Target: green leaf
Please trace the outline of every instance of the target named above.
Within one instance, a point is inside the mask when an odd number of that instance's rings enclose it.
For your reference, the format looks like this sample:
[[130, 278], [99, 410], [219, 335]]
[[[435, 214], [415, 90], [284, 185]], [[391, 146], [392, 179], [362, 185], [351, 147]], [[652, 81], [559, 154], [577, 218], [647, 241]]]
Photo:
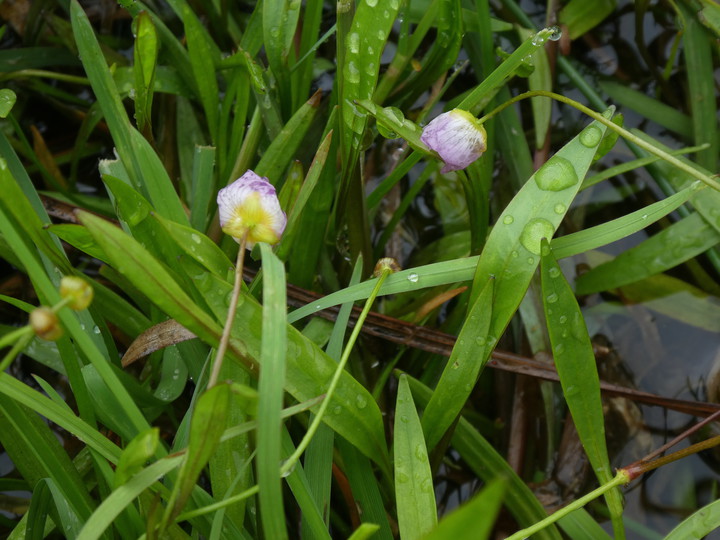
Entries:
[[599, 24], [615, 10], [615, 0], [596, 0], [592, 2], [588, 2], [585, 0], [572, 0], [564, 5], [559, 14], [559, 19], [560, 23], [568, 27], [571, 41], [576, 39], [584, 34]]
[[283, 389], [285, 382], [286, 367], [285, 363], [287, 346], [286, 301], [286, 289], [284, 268], [280, 260], [273, 254], [272, 249], [267, 243], [260, 243], [264, 273], [263, 284], [263, 306], [261, 365], [258, 387], [259, 397], [258, 410], [257, 467], [261, 520], [265, 537], [280, 539], [287, 538], [287, 530], [284, 517], [284, 510], [280, 470], [281, 448], [281, 431], [282, 421], [280, 415], [283, 403]]
[[135, 117], [138, 128], [142, 131], [146, 129], [151, 119], [152, 104], [154, 89], [154, 83], [159, 47], [158, 35], [150, 15], [143, 10], [134, 20], [136, 38], [133, 53], [134, 63], [133, 70], [134, 74], [135, 104]]
[[665, 540], [676, 540], [699, 539], [706, 537], [706, 535], [717, 529], [720, 524], [720, 500], [716, 500], [693, 513], [672, 530], [665, 538]]
[[102, 537], [106, 529], [112, 525], [123, 510], [127, 507], [142, 493], [167, 474], [182, 464], [185, 455], [175, 455], [160, 460], [137, 473], [128, 481], [114, 490], [95, 511], [85, 523], [76, 540], [96, 540]]
[[422, 539], [427, 540], [443, 540], [447, 539], [460, 540], [484, 540], [489, 538], [496, 518], [501, 506], [506, 489], [506, 482], [504, 478], [500, 477], [489, 483], [469, 501], [447, 515], [442, 519], [436, 528]]
[[434, 448], [460, 413], [473, 388], [483, 366], [482, 358], [476, 353], [486, 347], [492, 314], [492, 305], [494, 297], [494, 279], [489, 279], [477, 300], [473, 305], [455, 343], [450, 357], [430, 401], [426, 407], [423, 416], [422, 423], [428, 448]]
[[116, 489], [129, 481], [131, 477], [143, 469], [145, 463], [155, 455], [159, 442], [159, 428], [155, 427], [138, 434], [135, 438], [131, 440], [123, 451], [115, 471], [114, 484], [114, 488]]
[[16, 94], [12, 90], [5, 88], [0, 89], [0, 118], [7, 118], [11, 111], [15, 103], [17, 98]]
[[320, 103], [321, 93], [317, 91], [303, 106], [299, 108], [273, 140], [254, 169], [257, 174], [269, 178], [274, 185], [279, 186], [280, 177], [294, 156], [310, 126], [317, 112]]
[[[505, 478], [507, 482], [507, 494], [505, 498], [505, 505], [521, 527], [527, 527], [547, 517], [547, 513], [523, 479], [519, 477], [503, 457], [497, 451], [466, 419], [461, 417], [455, 429], [451, 443], [475, 474], [486, 482], [490, 482], [498, 478]], [[428, 403], [433, 391], [414, 378], [407, 377], [416, 403], [421, 408]], [[533, 540], [560, 540], [561, 536], [553, 525], [536, 533]]]
[[211, 140], [216, 142], [218, 135], [219, 113], [219, 91], [215, 71], [215, 64], [221, 59], [216, 55], [217, 49], [210, 42], [209, 36], [194, 13], [188, 5], [183, 5], [182, 18], [184, 22], [189, 56], [195, 83], [207, 120]]
[[[583, 317], [572, 290], [565, 278], [547, 242], [543, 238], [541, 270], [543, 303], [552, 350], [564, 395], [580, 440], [601, 485], [610, 482], [613, 478], [606, 446], [603, 408], [601, 400], [599, 378], [592, 344]], [[613, 522], [613, 526], [622, 529], [622, 495], [618, 488], [606, 493], [606, 498]]]
[[351, 26], [344, 43], [338, 45], [343, 48], [344, 58], [341, 67], [340, 102], [341, 116], [344, 126], [341, 131], [342, 135], [343, 155], [348, 156], [359, 148], [367, 121], [367, 116], [354, 105], [356, 100], [370, 99], [376, 87], [380, 66], [380, 59], [400, 6], [400, 0], [388, 0], [379, 8], [376, 2], [360, 2], [353, 18]]
[[395, 491], [397, 503], [398, 523], [400, 534], [403, 539], [415, 540], [421, 538], [437, 525], [437, 513], [432, 475], [420, 421], [409, 388], [406, 375], [402, 375], [399, 380], [394, 433], [395, 437], [394, 454], [395, 478]]
[[230, 400], [230, 386], [226, 384], [220, 384], [203, 392], [195, 404], [190, 427], [189, 445], [171, 495], [162, 523], [162, 528], [166, 527], [177, 517], [184, 507], [196, 485], [199, 475], [207, 464], [217, 446], [226, 427], [226, 422]]
[[170, 179], [159, 158], [150, 145], [130, 124], [123, 104], [87, 17], [77, 0], [73, 0], [70, 5], [73, 31], [83, 65], [99, 102], [117, 148], [118, 153], [129, 174], [136, 189], [146, 194], [157, 210], [164, 216], [180, 223], [187, 223], [186, 215]]
[[576, 294], [584, 295], [594, 292], [613, 289], [668, 270], [706, 251], [720, 242], [720, 234], [697, 213], [693, 214], [671, 225], [634, 247], [623, 252], [612, 260], [601, 265], [578, 277], [576, 284]]
[[592, 227], [558, 238], [553, 239], [551, 245], [555, 258], [560, 259], [595, 249], [626, 237], [645, 228], [673, 211], [693, 196], [701, 188], [705, 185], [698, 182], [661, 201], [656, 202], [624, 216], [603, 224]]

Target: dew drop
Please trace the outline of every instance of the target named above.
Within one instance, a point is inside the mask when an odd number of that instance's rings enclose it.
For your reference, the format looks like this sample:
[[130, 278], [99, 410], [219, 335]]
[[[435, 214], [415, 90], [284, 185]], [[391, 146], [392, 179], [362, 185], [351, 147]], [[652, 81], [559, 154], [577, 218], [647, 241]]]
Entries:
[[580, 141], [584, 146], [589, 148], [593, 148], [599, 144], [602, 138], [602, 134], [601, 129], [594, 125], [590, 125], [581, 132], [580, 137]]
[[548, 273], [551, 278], [555, 278], [559, 276], [560, 274], [560, 270], [556, 267], [551, 267], [548, 271]]
[[459, 362], [455, 361], [454, 361], [451, 367], [453, 368], [451, 369], [457, 370], [460, 366]]
[[553, 348], [555, 354], [559, 355], [563, 353], [565, 349], [565, 348], [564, 344], [560, 343]]
[[340, 415], [342, 411], [342, 408], [339, 406], [335, 406], [333, 409], [333, 414], [338, 415]]
[[511, 250], [511, 255], [513, 258], [517, 258], [519, 255], [519, 253], [517, 251], [513, 250], [512, 252]]
[[400, 421], [403, 423], [407, 423], [409, 422], [409, 418], [405, 415], [401, 415], [400, 417]]
[[562, 314], [559, 318], [559, 323], [561, 324], [565, 324], [567, 321], [567, 316], [563, 315]]
[[555, 205], [554, 210], [555, 213], [561, 215], [565, 212], [567, 208], [564, 204], [560, 203], [559, 203]]
[[359, 394], [356, 398], [355, 403], [357, 408], [360, 409], [364, 409], [367, 405], [367, 401], [365, 397]]
[[402, 472], [397, 471], [399, 472], [396, 472], [396, 481], [399, 483], [407, 483], [409, 479], [408, 475]]
[[349, 82], [354, 83], [359, 83], [360, 79], [360, 73], [354, 61], [351, 61], [347, 64], [345, 72], [346, 78]]
[[535, 259], [532, 257], [528, 257], [527, 260], [528, 265], [533, 265], [535, 263]]
[[412, 273], [407, 276], [408, 281], [409, 281], [413, 283], [417, 283], [419, 280], [419, 275], [416, 273]]
[[565, 158], [554, 156], [542, 167], [535, 173], [534, 177], [536, 184], [540, 189], [548, 191], [560, 191], [570, 187], [578, 183], [578, 177], [572, 164]]
[[508, 225], [513, 223], [514, 221], [514, 217], [511, 215], [506, 215], [502, 220], [504, 224]]
[[559, 41], [562, 37], [562, 30], [557, 26], [553, 26], [548, 28], [548, 29], [552, 31], [551, 36], [550, 34], [549, 38], [551, 41]]
[[423, 444], [418, 444], [415, 448], [415, 456], [418, 460], [423, 461], [427, 460], [427, 455], [425, 447]]
[[557, 294], [555, 293], [551, 293], [545, 297], [547, 302], [552, 304], [557, 302], [559, 298]]
[[428, 493], [432, 490], [433, 486], [433, 485], [431, 480], [426, 478], [421, 482], [420, 489], [422, 491]]
[[480, 337], [476, 337], [475, 340], [476, 345], [480, 346], [484, 346], [486, 344], [486, 340], [485, 337], [479, 336]]
[[525, 226], [521, 234], [520, 239], [521, 244], [529, 251], [537, 255], [541, 254], [541, 242], [542, 238], [550, 239], [554, 232], [554, 226], [548, 221], [542, 218], [537, 218], [528, 222]]
[[197, 244], [200, 244], [201, 240], [200, 236], [198, 234], [194, 234], [194, 232], [191, 236], [192, 241]]
[[101, 332], [100, 328], [98, 326], [94, 326], [93, 331], [96, 334], [100, 334]]
[[347, 45], [350, 52], [354, 54], [359, 54], [360, 46], [359, 47], [360, 37], [357, 32], [353, 32], [348, 35], [347, 40]]

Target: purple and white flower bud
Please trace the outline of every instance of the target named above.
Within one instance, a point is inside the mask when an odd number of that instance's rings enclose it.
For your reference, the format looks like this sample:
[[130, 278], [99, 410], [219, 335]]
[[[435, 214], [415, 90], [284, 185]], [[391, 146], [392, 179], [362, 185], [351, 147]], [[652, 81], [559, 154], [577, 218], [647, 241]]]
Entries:
[[464, 169], [480, 157], [486, 149], [487, 134], [484, 128], [473, 115], [466, 111], [458, 109], [454, 109], [440, 115], [431, 121], [423, 130], [421, 141], [438, 154], [445, 164], [441, 171], [443, 173]]
[[217, 200], [219, 211], [220, 224], [224, 232], [240, 243], [242, 238], [246, 235], [246, 246], [249, 250], [258, 242], [273, 244], [278, 243], [287, 224], [287, 218], [280, 206], [275, 189], [269, 182], [267, 178], [261, 177], [249, 169], [238, 179], [218, 192]]

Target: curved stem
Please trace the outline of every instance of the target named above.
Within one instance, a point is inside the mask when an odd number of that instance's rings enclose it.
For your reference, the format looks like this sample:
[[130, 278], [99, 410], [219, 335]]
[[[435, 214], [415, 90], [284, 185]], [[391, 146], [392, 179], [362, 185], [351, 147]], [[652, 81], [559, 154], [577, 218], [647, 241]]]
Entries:
[[720, 183], [709, 176], [673, 156], [669, 153], [638, 137], [627, 130], [619, 126], [595, 111], [571, 99], [556, 93], [544, 91], [529, 91], [515, 97], [499, 106], [478, 120], [482, 124], [509, 106], [521, 100], [533, 97], [545, 97], [556, 100], [571, 106], [584, 113], [648, 152], [664, 160], [716, 190], [720, 192]]
[[207, 389], [211, 388], [217, 383], [225, 353], [228, 347], [229, 339], [235, 316], [242, 282], [242, 277], [247, 240], [247, 232], [241, 238], [236, 264], [234, 284], [231, 300], [221, 338], [213, 365], [211, 374], [207, 385]]
[[629, 482], [630, 478], [627, 472], [623, 470], [618, 470], [616, 475], [612, 480], [550, 515], [550, 516], [529, 527], [519, 531], [507, 538], [507, 540], [519, 540], [527, 538], [569, 514], [614, 488]]
[[364, 307], [357, 321], [332, 378], [324, 399], [306, 433], [298, 446], [291, 456], [286, 460], [281, 469], [281, 474], [286, 474], [291, 471], [307, 447], [318, 428], [328, 407], [346, 364], [349, 358], [351, 351], [374, 301], [385, 279], [393, 271], [386, 267], [382, 271], [370, 295], [367, 299]]

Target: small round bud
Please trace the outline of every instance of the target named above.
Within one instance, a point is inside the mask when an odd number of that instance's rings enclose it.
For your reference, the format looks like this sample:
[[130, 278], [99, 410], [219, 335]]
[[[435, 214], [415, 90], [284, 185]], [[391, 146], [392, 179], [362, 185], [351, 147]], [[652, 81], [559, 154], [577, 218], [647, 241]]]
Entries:
[[389, 257], [385, 257], [378, 260], [373, 273], [374, 277], [378, 277], [382, 274], [385, 269], [389, 269], [391, 274], [400, 271], [402, 267], [400, 267], [395, 259]]
[[479, 158], [486, 149], [487, 134], [484, 128], [473, 115], [466, 111], [457, 109], [442, 114], [431, 121], [423, 130], [421, 141], [438, 154], [445, 164], [441, 171], [443, 173], [464, 169]]
[[89, 306], [92, 301], [94, 293], [93, 289], [88, 282], [81, 278], [72, 276], [66, 276], [62, 278], [60, 286], [60, 294], [63, 299], [70, 299], [69, 306], [73, 309], [77, 311], [85, 309]]
[[51, 309], [44, 306], [42, 306], [33, 310], [30, 315], [30, 325], [37, 336], [45, 340], [54, 341], [58, 339], [62, 336], [63, 332], [56, 315]]

